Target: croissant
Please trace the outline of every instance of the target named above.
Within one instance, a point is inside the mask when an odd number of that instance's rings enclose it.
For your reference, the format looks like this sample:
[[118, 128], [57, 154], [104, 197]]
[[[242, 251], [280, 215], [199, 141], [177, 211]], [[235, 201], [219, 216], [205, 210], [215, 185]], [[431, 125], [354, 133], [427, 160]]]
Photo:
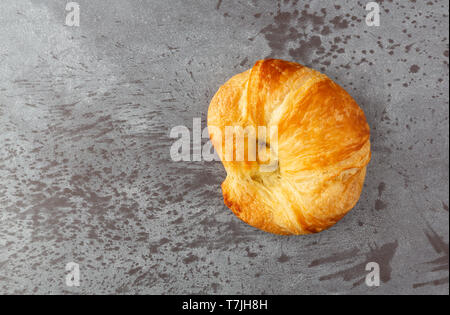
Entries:
[[[285, 235], [317, 233], [330, 227], [342, 218], [357, 202], [361, 193], [370, 156], [370, 131], [363, 111], [347, 92], [325, 75], [297, 63], [272, 59], [257, 61], [253, 68], [234, 76], [219, 89], [211, 101], [208, 111], [208, 129], [211, 141], [225, 168], [227, 176], [222, 185], [224, 201], [237, 217], [255, 227], [268, 232]], [[233, 133], [230, 141], [230, 130], [241, 130]], [[260, 128], [266, 132], [259, 133]]]

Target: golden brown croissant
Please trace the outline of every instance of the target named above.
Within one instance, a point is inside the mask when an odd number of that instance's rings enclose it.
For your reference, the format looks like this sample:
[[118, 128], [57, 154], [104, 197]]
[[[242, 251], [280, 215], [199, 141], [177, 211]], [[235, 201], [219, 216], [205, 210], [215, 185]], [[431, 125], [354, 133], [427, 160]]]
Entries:
[[[296, 63], [272, 59], [258, 61], [253, 68], [233, 77], [220, 88], [210, 103], [208, 114], [208, 128], [211, 140], [227, 172], [227, 176], [222, 185], [225, 204], [241, 219], [251, 225], [268, 232], [279, 234], [306, 234], [319, 232], [330, 227], [343, 217], [358, 202], [366, 172], [366, 167], [370, 160], [370, 131], [363, 111], [348, 93], [325, 75]], [[229, 142], [229, 130], [228, 126], [238, 126], [237, 131]], [[258, 155], [253, 154], [255, 140], [258, 147]], [[261, 126], [266, 128], [266, 134], [257, 132]], [[243, 139], [243, 147], [238, 141]], [[242, 147], [245, 155], [242, 159]]]

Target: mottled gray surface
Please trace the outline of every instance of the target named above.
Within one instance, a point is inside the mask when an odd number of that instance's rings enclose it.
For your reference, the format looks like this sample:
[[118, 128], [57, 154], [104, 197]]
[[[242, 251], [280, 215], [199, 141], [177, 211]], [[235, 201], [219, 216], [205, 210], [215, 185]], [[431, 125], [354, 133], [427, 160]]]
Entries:
[[[448, 1], [377, 1], [382, 5], [380, 28], [365, 25], [365, 1], [255, 1], [215, 1], [197, 0], [143, 1], [123, 0], [95, 1], [81, 0], [81, 27], [65, 27], [65, 1], [0, 0], [0, 293], [135, 293], [338, 294], [417, 294], [421, 293], [448, 294], [449, 284], [449, 179]], [[326, 73], [350, 92], [365, 111], [372, 131], [373, 156], [360, 202], [339, 224], [321, 234], [299, 237], [274, 236], [255, 229], [239, 221], [224, 205], [220, 185], [226, 175], [220, 162], [171, 162], [169, 129], [179, 124], [191, 127], [193, 117], [202, 117], [204, 127], [209, 101], [219, 86], [234, 74], [251, 67], [257, 59], [273, 56], [299, 62]], [[381, 265], [381, 287], [371, 289], [364, 284], [365, 264], [373, 260]], [[65, 264], [73, 260], [81, 265], [81, 287], [72, 288], [65, 286]]]

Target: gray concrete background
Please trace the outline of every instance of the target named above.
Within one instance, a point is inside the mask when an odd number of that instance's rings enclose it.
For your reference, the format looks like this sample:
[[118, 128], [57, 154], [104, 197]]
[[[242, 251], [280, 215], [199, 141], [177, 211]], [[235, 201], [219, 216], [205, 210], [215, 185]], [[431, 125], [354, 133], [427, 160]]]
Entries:
[[[1, 0], [0, 5], [0, 293], [65, 293], [174, 294], [178, 293], [223, 294], [448, 294], [449, 228], [449, 178], [448, 1], [378, 1], [381, 6], [381, 27], [370, 27], [365, 25], [365, 1], [218, 1], [194, 0], [146, 1], [122, 0], [94, 1], [80, 0], [81, 27], [65, 27], [65, 1]], [[329, 230], [312, 236], [288, 237], [270, 235], [243, 224], [224, 206], [220, 186], [226, 175], [220, 162], [171, 162], [169, 129], [179, 124], [191, 127], [193, 117], [201, 117], [205, 127], [208, 104], [216, 89], [231, 76], [252, 66], [257, 59], [273, 57], [299, 62], [326, 73], [349, 91], [366, 113], [372, 132], [373, 156], [360, 202], [342, 221]], [[379, 262], [382, 282], [379, 288], [368, 288], [364, 282], [366, 262]], [[81, 265], [81, 286], [73, 289], [65, 285], [66, 263], [73, 261]]]

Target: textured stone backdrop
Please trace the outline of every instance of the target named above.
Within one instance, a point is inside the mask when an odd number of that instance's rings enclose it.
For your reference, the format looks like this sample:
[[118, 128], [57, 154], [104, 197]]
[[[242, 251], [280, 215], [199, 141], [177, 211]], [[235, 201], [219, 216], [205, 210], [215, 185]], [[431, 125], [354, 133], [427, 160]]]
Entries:
[[[448, 293], [449, 285], [449, 179], [448, 1], [377, 1], [381, 7], [381, 27], [368, 27], [365, 22], [367, 1], [260, 1], [252, 0], [230, 1], [182, 0], [156, 1], [120, 0], [98, 1], [79, 0], [81, 12], [80, 28], [65, 26], [65, 0], [1, 0], [0, 5], [0, 293], [129, 293], [318, 294], [391, 294]], [[220, 162], [171, 162], [169, 129], [180, 124], [191, 127], [193, 117], [201, 117], [205, 127], [208, 103], [219, 86], [236, 73], [251, 67], [257, 59], [273, 57], [296, 61], [326, 73], [349, 91], [366, 113], [372, 132], [373, 156], [360, 202], [339, 224], [317, 235], [285, 237], [270, 235], [243, 224], [224, 206], [220, 186], [226, 174]], [[382, 282], [380, 288], [368, 288], [364, 282], [366, 262], [379, 262]], [[65, 264], [72, 261], [81, 264], [81, 287], [65, 286]]]

